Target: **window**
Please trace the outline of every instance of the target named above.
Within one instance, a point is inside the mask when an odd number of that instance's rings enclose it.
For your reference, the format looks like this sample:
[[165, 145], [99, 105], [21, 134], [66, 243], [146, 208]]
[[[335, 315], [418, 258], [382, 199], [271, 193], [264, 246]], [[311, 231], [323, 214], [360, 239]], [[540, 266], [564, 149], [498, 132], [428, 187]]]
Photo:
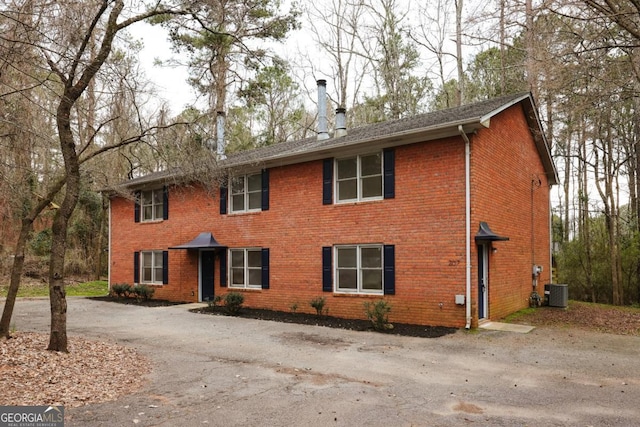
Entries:
[[345, 292], [383, 294], [383, 247], [380, 245], [357, 245], [355, 246], [338, 246], [335, 248], [336, 266], [336, 291]]
[[168, 195], [167, 188], [165, 187], [161, 189], [142, 191], [137, 192], [137, 199], [135, 207], [135, 222], [144, 221], [168, 220]]
[[262, 262], [262, 249], [230, 249], [230, 287], [249, 288], [262, 288], [262, 273], [263, 269]]
[[164, 268], [163, 251], [149, 251], [147, 252], [141, 252], [141, 279], [140, 283], [151, 284], [162, 284], [163, 280]]
[[336, 160], [336, 193], [338, 202], [352, 201], [382, 198], [382, 158], [381, 153]]
[[242, 212], [260, 210], [262, 205], [262, 178], [261, 174], [254, 174], [231, 178], [230, 183], [231, 194], [230, 195], [231, 212]]
[[331, 158], [323, 159], [322, 186], [322, 205], [329, 205], [334, 203], [334, 198], [336, 203], [353, 202], [368, 200], [391, 199], [395, 198], [395, 148], [388, 148], [379, 153], [335, 160]]

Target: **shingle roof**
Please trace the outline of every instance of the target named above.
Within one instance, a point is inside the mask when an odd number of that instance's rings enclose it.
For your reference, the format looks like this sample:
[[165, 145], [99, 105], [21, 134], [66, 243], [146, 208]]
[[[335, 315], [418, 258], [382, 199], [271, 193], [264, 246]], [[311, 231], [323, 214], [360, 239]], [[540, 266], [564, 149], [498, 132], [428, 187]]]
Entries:
[[[276, 161], [280, 164], [297, 163], [338, 150], [358, 146], [365, 143], [369, 145], [375, 141], [395, 145], [411, 143], [410, 137], [420, 135], [421, 140], [435, 139], [457, 134], [461, 125], [466, 133], [482, 127], [488, 127], [488, 121], [498, 113], [516, 104], [524, 101], [525, 112], [531, 128], [548, 175], [552, 184], [557, 183], [557, 176], [537, 115], [530, 93], [519, 93], [461, 106], [417, 115], [401, 119], [366, 125], [350, 129], [345, 136], [320, 140], [315, 137], [281, 143], [236, 153], [229, 154], [227, 159], [217, 163], [222, 168], [239, 167], [259, 163], [267, 164]], [[174, 170], [154, 173], [127, 181], [123, 185], [130, 187], [161, 181], [176, 177], [180, 173]]]

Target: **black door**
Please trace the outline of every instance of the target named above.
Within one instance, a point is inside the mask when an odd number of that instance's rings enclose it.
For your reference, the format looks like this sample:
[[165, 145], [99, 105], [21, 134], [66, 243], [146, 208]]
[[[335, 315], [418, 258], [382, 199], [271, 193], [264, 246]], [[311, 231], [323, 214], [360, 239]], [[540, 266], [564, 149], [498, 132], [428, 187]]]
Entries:
[[489, 292], [488, 285], [488, 245], [483, 244], [478, 246], [478, 319], [481, 320], [488, 318], [489, 301], [488, 300]]
[[201, 266], [200, 277], [201, 295], [202, 301], [208, 301], [214, 299], [214, 267], [215, 251], [201, 251]]

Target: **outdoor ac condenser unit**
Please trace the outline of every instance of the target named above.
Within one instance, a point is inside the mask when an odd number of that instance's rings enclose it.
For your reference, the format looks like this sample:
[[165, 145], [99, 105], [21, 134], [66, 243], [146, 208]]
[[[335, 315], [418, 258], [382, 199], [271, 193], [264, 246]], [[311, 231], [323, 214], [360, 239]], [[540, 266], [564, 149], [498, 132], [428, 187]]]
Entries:
[[564, 284], [549, 284], [548, 287], [549, 287], [548, 304], [551, 307], [557, 307], [566, 308], [568, 305], [568, 285]]

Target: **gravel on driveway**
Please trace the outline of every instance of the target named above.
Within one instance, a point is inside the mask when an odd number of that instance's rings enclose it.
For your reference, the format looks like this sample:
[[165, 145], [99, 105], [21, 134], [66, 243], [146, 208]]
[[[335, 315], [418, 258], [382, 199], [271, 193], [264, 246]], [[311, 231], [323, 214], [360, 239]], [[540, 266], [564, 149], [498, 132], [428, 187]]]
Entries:
[[[625, 426], [640, 425], [640, 338], [567, 329], [540, 327], [527, 334], [497, 331], [461, 331], [437, 338], [427, 339], [222, 316], [211, 316], [189, 312], [190, 304], [153, 308], [109, 303], [82, 298], [68, 298], [68, 334], [128, 346], [152, 360], [153, 368], [141, 390], [113, 401], [65, 409], [65, 426], [291, 426], [295, 425], [316, 426]], [[19, 331], [49, 332], [49, 308], [47, 299], [20, 299], [16, 305], [13, 322]], [[135, 364], [136, 360], [121, 361]]]

